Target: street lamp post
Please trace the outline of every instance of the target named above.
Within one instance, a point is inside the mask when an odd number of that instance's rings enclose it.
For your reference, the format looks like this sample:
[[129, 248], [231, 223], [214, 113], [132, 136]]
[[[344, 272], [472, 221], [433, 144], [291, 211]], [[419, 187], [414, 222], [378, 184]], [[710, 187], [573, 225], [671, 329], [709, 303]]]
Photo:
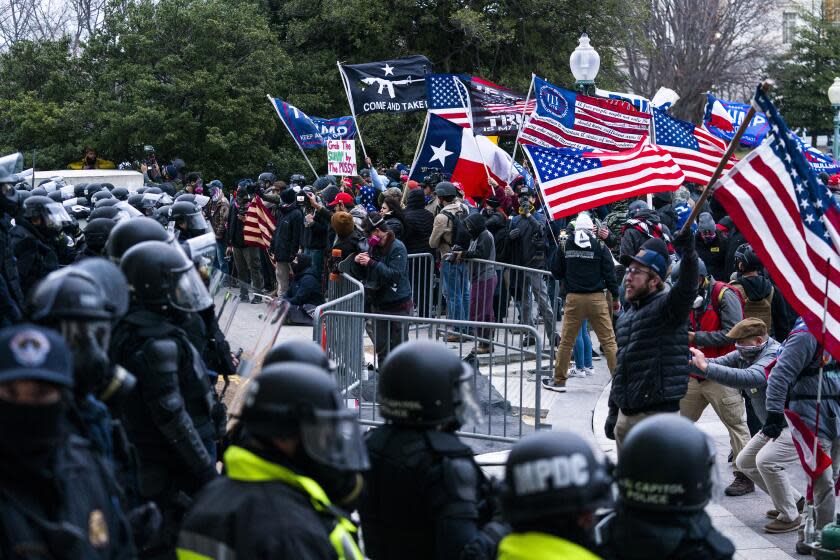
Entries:
[[828, 90], [828, 97], [834, 111], [833, 124], [833, 143], [832, 148], [833, 158], [836, 160], [840, 160], [840, 78], [836, 77], [833, 83]]
[[595, 86], [595, 79], [598, 73], [600, 65], [600, 57], [596, 50], [590, 45], [590, 40], [587, 34], [583, 33], [579, 40], [579, 44], [571, 54], [569, 62], [572, 73], [576, 80], [575, 84], [578, 90], [585, 94], [594, 94]]

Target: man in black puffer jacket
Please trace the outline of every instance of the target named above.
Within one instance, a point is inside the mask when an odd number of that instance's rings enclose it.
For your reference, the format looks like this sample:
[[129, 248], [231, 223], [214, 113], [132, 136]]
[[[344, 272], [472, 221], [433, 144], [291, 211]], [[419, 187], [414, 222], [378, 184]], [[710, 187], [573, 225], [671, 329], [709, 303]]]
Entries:
[[405, 209], [403, 212], [403, 219], [407, 229], [411, 234], [404, 239], [404, 243], [409, 254], [427, 253], [431, 254], [432, 251], [429, 245], [434, 219], [432, 213], [425, 209], [425, 197], [423, 191], [418, 188], [410, 191], [407, 196]]
[[635, 256], [622, 256], [622, 264], [628, 267], [625, 283], [625, 298], [631, 305], [621, 316], [616, 325], [616, 336], [618, 347], [617, 364], [610, 395], [611, 413], [605, 427], [608, 437], [615, 437], [620, 452], [621, 442], [633, 426], [650, 415], [666, 412], [678, 413], [681, 398], [685, 395], [689, 378], [688, 317], [697, 292], [698, 262], [693, 236], [688, 228], [673, 240], [683, 256], [680, 267], [682, 271], [676, 284], [669, 291], [665, 286], [664, 280], [668, 273], [668, 251], [662, 239], [652, 238], [645, 242]]

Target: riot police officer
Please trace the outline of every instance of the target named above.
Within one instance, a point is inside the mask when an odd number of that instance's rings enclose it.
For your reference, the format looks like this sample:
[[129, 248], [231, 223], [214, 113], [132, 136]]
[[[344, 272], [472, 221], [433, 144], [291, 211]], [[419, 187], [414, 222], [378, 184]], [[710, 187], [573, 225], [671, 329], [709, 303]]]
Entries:
[[379, 383], [380, 410], [387, 424], [368, 433], [366, 443], [371, 461], [371, 470], [365, 475], [365, 489], [359, 506], [367, 554], [375, 560], [392, 559], [457, 559], [468, 546], [490, 550], [483, 556], [490, 556], [504, 531], [497, 521], [501, 513], [494, 510], [483, 475], [473, 458], [473, 451], [452, 433], [479, 413], [471, 385], [472, 371], [456, 355], [440, 344], [417, 341], [403, 344], [391, 353], [382, 366]]
[[15, 188], [15, 184], [20, 178], [17, 173], [22, 167], [23, 156], [19, 153], [0, 158], [0, 327], [20, 320], [24, 303], [24, 298], [19, 279], [17, 265], [11, 242], [11, 219], [15, 217], [18, 211], [22, 198], [20, 191]]
[[164, 550], [174, 544], [180, 519], [197, 490], [218, 475], [215, 466], [215, 443], [219, 436], [212, 415], [215, 399], [204, 362], [183, 331], [177, 325], [185, 313], [192, 313], [211, 306], [211, 299], [196, 269], [180, 249], [159, 241], [145, 241], [131, 248], [122, 257], [120, 264], [130, 289], [131, 305], [127, 314], [117, 325], [111, 343], [111, 353], [116, 362], [129, 371], [140, 372], [136, 389], [124, 400], [123, 419], [130, 438], [137, 450], [140, 465], [139, 486], [141, 497], [156, 501], [164, 517], [164, 527], [159, 544]]
[[335, 381], [326, 371], [313, 365], [296, 361], [268, 365], [249, 384], [241, 417], [243, 436], [225, 452], [226, 477], [210, 483], [199, 495], [184, 521], [178, 541], [178, 553], [180, 559], [234, 557], [245, 558], [362, 560], [362, 555], [354, 539], [356, 527], [339, 505], [353, 500], [361, 485], [360, 472], [368, 468], [368, 460], [355, 414], [344, 406]]
[[98, 257], [104, 255], [106, 242], [111, 231], [116, 226], [116, 220], [105, 218], [96, 218], [89, 221], [84, 230], [84, 246], [77, 256], [77, 259], [89, 257]]
[[196, 203], [187, 201], [178, 201], [171, 205], [169, 212], [169, 216], [170, 222], [174, 223], [174, 230], [180, 242], [182, 242], [204, 234], [210, 231], [209, 226], [200, 208]]
[[535, 433], [523, 439], [512, 448], [505, 467], [505, 491], [503, 495], [504, 515], [514, 530], [499, 543], [499, 560], [523, 560], [535, 558], [565, 560], [592, 560], [599, 558], [592, 552], [597, 547], [592, 533], [595, 523], [594, 513], [597, 509], [611, 505], [612, 480], [604, 455], [576, 434], [567, 431]]
[[167, 232], [163, 226], [152, 218], [144, 217], [140, 217], [118, 223], [112, 230], [107, 240], [105, 249], [111, 261], [118, 264], [125, 252], [138, 243], [145, 241], [159, 241], [169, 243], [174, 243], [174, 237]]
[[616, 470], [619, 498], [615, 513], [600, 524], [604, 558], [619, 560], [697, 559], [719, 560], [732, 558], [735, 550], [731, 542], [714, 528], [704, 508], [711, 498], [716, 475], [714, 443], [690, 421], [677, 415], [658, 414], [644, 420], [633, 427], [624, 441]]
[[24, 201], [22, 211], [16, 218], [15, 225], [11, 230], [11, 243], [17, 263], [21, 286], [31, 287], [50, 272], [57, 269], [60, 264], [68, 264], [73, 261], [74, 255], [67, 237], [62, 230], [73, 222], [63, 205], [52, 200], [46, 196], [31, 196]]
[[72, 357], [60, 335], [54, 331], [29, 324], [0, 329], [0, 440], [0, 558], [125, 559], [137, 558], [128, 526], [118, 504], [116, 484], [104, 462], [92, 451], [90, 443], [76, 435], [66, 433], [66, 410], [73, 386]]

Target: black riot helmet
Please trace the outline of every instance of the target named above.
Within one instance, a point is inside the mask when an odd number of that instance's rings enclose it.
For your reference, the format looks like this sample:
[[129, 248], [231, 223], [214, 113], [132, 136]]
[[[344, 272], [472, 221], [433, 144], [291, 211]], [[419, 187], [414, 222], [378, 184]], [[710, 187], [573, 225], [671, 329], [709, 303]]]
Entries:
[[36, 187], [30, 191], [33, 197], [34, 196], [42, 196], [46, 197], [48, 193], [46, 189], [42, 187], [38, 186], [39, 187]]
[[62, 204], [54, 201], [46, 196], [31, 196], [23, 202], [23, 216], [31, 221], [38, 219], [42, 221], [40, 228], [56, 232], [73, 223], [71, 218]]
[[111, 192], [114, 198], [122, 201], [127, 200], [129, 194], [129, 190], [125, 187], [115, 187]]
[[78, 183], [80, 184], [75, 184], [73, 189], [74, 191], [74, 196], [78, 198], [86, 198], [87, 196], [86, 189], [88, 185], [87, 183]]
[[97, 207], [90, 213], [89, 218], [91, 220], [102, 218], [116, 221], [116, 219], [120, 213], [119, 209], [112, 205], [110, 206], [101, 206]]
[[99, 183], [89, 183], [86, 188], [85, 195], [88, 199], [92, 199], [93, 196], [104, 189], [103, 185]]
[[116, 226], [116, 220], [105, 218], [96, 218], [89, 221], [84, 230], [84, 236], [87, 246], [93, 251], [97, 253], [102, 254], [111, 231]]
[[195, 266], [179, 248], [160, 241], [145, 241], [129, 249], [123, 256], [120, 262], [120, 267], [126, 277], [130, 289], [131, 299], [141, 305], [164, 311], [175, 309], [186, 312], [197, 312], [206, 309], [212, 305], [212, 299]]
[[73, 264], [73, 267], [88, 273], [100, 286], [105, 296], [106, 308], [111, 314], [112, 322], [116, 322], [127, 312], [129, 304], [129, 297], [126, 278], [118, 266], [106, 258], [100, 257], [87, 257]]
[[56, 202], [62, 202], [62, 195], [61, 191], [57, 190], [55, 191], [49, 192], [47, 195], [50, 199]]
[[139, 210], [142, 210], [142, 205], [143, 197], [142, 193], [136, 192], [136, 193], [129, 195], [127, 199], [128, 204], [134, 207]]
[[616, 480], [618, 484], [621, 503], [628, 508], [664, 512], [690, 512], [702, 510], [710, 500], [715, 482], [715, 448], [707, 436], [690, 421], [677, 415], [657, 414], [640, 422], [629, 433], [623, 443], [616, 470]]
[[257, 181], [260, 186], [264, 188], [270, 188], [276, 180], [276, 176], [271, 172], [264, 172], [259, 175]]
[[[736, 269], [743, 273], [758, 271], [763, 270], [763, 265], [761, 261], [758, 257], [749, 243], [744, 243], [737, 248], [734, 256], [735, 260]], [[743, 270], [740, 269], [739, 265], [743, 265]]]
[[154, 213], [151, 217], [157, 221], [163, 226], [165, 227], [169, 224], [172, 205], [163, 205], [156, 209]]
[[294, 185], [298, 185], [299, 187], [303, 187], [306, 183], [306, 179], [304, 175], [300, 173], [295, 173], [290, 176], [289, 184], [290, 186]]
[[[91, 270], [72, 265], [50, 273], [36, 286], [30, 301], [30, 316], [32, 320], [60, 331], [73, 353], [74, 365], [74, 390], [78, 396], [92, 393], [104, 402], [118, 395], [124, 395], [131, 391], [136, 384], [136, 380], [131, 374], [119, 367], [112, 368], [108, 354], [112, 325], [115, 320], [114, 309], [107, 300], [107, 293], [103, 288], [103, 280], [97, 280]], [[117, 286], [124, 291], [125, 282]]]
[[106, 250], [110, 259], [114, 262], [118, 263], [126, 252], [135, 245], [144, 241], [151, 241], [172, 242], [172, 237], [161, 224], [151, 218], [145, 217], [140, 217], [119, 223], [112, 231], [106, 245]]
[[443, 429], [457, 428], [480, 415], [471, 384], [472, 370], [457, 355], [441, 344], [422, 341], [413, 341], [401, 345], [390, 354], [382, 366], [378, 390], [382, 416], [395, 423], [410, 426]]
[[100, 286], [89, 273], [71, 266], [54, 271], [43, 278], [37, 285], [31, 296], [29, 304], [31, 320], [41, 323], [54, 323], [62, 319], [109, 320], [111, 315], [106, 308], [104, 294]]
[[151, 186], [146, 188], [145, 192], [142, 194], [163, 194], [163, 190], [159, 187], [155, 186]]
[[180, 230], [181, 238], [189, 239], [207, 233], [209, 229], [206, 219], [197, 204], [193, 202], [183, 201], [178, 201], [171, 205], [169, 216], [170, 221], [174, 222], [176, 230]]
[[109, 207], [117, 206], [122, 201], [116, 198], [101, 198], [94, 204], [94, 208]]
[[92, 195], [90, 199], [92, 203], [96, 204], [95, 203], [100, 200], [114, 198], [111, 192], [105, 189], [98, 191]]
[[321, 347], [315, 341], [304, 339], [293, 339], [281, 341], [271, 348], [263, 360], [263, 367], [270, 364], [286, 362], [301, 362], [315, 365], [329, 371], [333, 371], [335, 368]]
[[183, 193], [174, 198], [174, 202], [195, 202], [196, 198], [196, 195], [192, 193]]
[[260, 374], [252, 379], [247, 388], [241, 413], [242, 426], [246, 432], [259, 438], [298, 437], [305, 453], [313, 462], [341, 471], [360, 471], [369, 469], [369, 460], [355, 413], [344, 405], [335, 380], [325, 370], [314, 365], [297, 362], [273, 363], [263, 368]]
[[610, 502], [612, 481], [606, 459], [602, 453], [580, 436], [570, 431], [547, 431], [535, 433], [525, 437], [513, 446], [507, 460], [505, 470], [505, 491], [503, 495], [503, 506], [506, 519], [519, 531], [519, 526], [553, 517], [593, 512], [600, 507], [608, 506]]

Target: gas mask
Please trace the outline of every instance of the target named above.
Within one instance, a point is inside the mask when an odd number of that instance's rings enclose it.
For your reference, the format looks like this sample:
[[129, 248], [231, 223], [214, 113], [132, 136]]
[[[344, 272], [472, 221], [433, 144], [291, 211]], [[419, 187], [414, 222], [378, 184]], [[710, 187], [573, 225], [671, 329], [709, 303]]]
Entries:
[[105, 385], [106, 381], [110, 376], [110, 360], [108, 354], [108, 349], [111, 332], [111, 325], [109, 321], [82, 321], [69, 320], [61, 322], [61, 332], [73, 352], [74, 364], [75, 392], [79, 397], [94, 392], [97, 388]]

